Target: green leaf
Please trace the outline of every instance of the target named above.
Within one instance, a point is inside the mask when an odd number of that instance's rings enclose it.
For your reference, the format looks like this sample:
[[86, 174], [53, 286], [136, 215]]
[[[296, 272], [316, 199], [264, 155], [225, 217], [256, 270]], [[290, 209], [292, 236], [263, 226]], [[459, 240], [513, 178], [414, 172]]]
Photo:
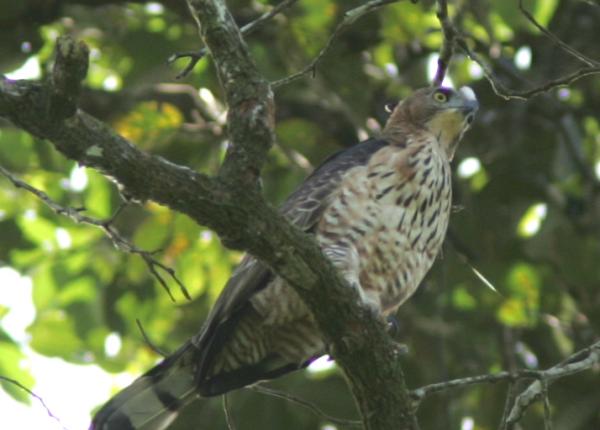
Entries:
[[[34, 380], [30, 373], [24, 369], [21, 363], [25, 358], [18, 345], [11, 340], [0, 330], [1, 337], [0, 338], [0, 375], [7, 377], [19, 382], [25, 387], [30, 388], [33, 386]], [[28, 393], [14, 384], [0, 379], [0, 384], [7, 393], [16, 400], [25, 403], [29, 403], [30, 397]]]
[[37, 267], [32, 277], [33, 285], [33, 290], [32, 295], [34, 304], [38, 310], [50, 308], [54, 302], [57, 291], [57, 287], [54, 272], [50, 264], [43, 264]]
[[154, 251], [163, 247], [169, 235], [169, 229], [167, 225], [169, 218], [168, 213], [166, 218], [159, 215], [148, 218], [138, 227], [134, 235], [133, 240], [134, 242], [139, 248], [150, 251]]
[[533, 327], [538, 321], [540, 290], [541, 279], [537, 271], [533, 266], [523, 263], [519, 263], [512, 268], [507, 278], [508, 289], [511, 295], [504, 301], [498, 310], [497, 316], [501, 322], [507, 325], [515, 327]]
[[66, 360], [73, 361], [80, 361], [82, 348], [82, 342], [76, 334], [74, 324], [65, 312], [58, 310], [49, 310], [39, 314], [33, 324], [29, 327], [28, 331], [31, 335], [31, 347], [38, 352], [44, 355], [52, 357], [60, 357]]
[[38, 245], [52, 248], [55, 244], [55, 237], [56, 225], [46, 219], [41, 217], [38, 215], [31, 213], [32, 214], [21, 216], [19, 217], [17, 222], [25, 236], [31, 241]]
[[103, 218], [108, 218], [111, 214], [112, 207], [111, 202], [111, 193], [110, 186], [107, 179], [103, 176], [91, 169], [87, 169], [86, 171], [88, 175], [88, 186], [84, 196], [84, 205], [87, 211], [91, 215]]

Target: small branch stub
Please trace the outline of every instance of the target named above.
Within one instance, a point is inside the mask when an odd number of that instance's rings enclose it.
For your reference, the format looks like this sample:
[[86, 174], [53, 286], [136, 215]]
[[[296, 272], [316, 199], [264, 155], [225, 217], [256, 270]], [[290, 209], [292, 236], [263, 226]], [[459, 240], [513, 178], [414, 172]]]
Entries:
[[86, 76], [89, 62], [89, 49], [84, 42], [75, 40], [69, 36], [62, 36], [58, 38], [55, 53], [55, 61], [52, 72], [51, 79], [51, 91], [48, 103], [48, 111], [51, 116], [58, 120], [63, 120], [73, 115], [77, 110], [76, 102], [81, 89], [81, 83]]

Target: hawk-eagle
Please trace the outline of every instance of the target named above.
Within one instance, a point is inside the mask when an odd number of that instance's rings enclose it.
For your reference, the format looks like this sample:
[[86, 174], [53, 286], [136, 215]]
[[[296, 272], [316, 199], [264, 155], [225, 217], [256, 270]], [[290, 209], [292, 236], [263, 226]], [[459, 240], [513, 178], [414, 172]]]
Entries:
[[[472, 122], [478, 103], [472, 90], [435, 87], [417, 90], [394, 108], [379, 138], [369, 139], [330, 157], [306, 179], [281, 207], [281, 212], [298, 227], [314, 235], [324, 253], [346, 279], [349, 288], [356, 288], [364, 304], [384, 317], [395, 311], [416, 290], [433, 263], [445, 237], [451, 208], [451, 175], [450, 164], [459, 141]], [[247, 254], [229, 280], [199, 333], [178, 350], [109, 401], [94, 417], [91, 430], [163, 429], [169, 426], [179, 409], [196, 396], [214, 396], [301, 368], [314, 358], [324, 354], [325, 346], [310, 312], [295, 291], [260, 261]]]

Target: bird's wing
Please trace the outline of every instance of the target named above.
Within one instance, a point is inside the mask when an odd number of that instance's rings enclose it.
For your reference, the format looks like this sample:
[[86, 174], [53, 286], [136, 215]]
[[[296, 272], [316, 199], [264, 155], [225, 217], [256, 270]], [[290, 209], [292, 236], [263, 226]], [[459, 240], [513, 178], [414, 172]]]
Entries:
[[[200, 333], [192, 340], [198, 350], [197, 362], [199, 366], [198, 370], [200, 378], [210, 363], [206, 358], [212, 356], [214, 352], [218, 351], [237, 321], [241, 317], [250, 297], [267, 286], [274, 277], [273, 273], [266, 265], [250, 255], [246, 255], [229, 280], [214, 306]], [[304, 181], [289, 197], [280, 208], [280, 212], [295, 225], [305, 231], [311, 231], [319, 220], [345, 172], [354, 167], [366, 164], [372, 155], [387, 144], [385, 140], [370, 139], [331, 156]]]

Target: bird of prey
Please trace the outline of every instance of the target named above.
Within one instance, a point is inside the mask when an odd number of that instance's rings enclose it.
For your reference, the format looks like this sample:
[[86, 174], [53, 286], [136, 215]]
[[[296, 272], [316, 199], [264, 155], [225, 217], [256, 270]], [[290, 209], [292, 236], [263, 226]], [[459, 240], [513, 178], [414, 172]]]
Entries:
[[[379, 138], [367, 140], [331, 156], [294, 191], [281, 207], [281, 212], [296, 226], [314, 235], [322, 250], [347, 281], [348, 288], [356, 288], [364, 305], [386, 318], [414, 293], [433, 263], [445, 237], [451, 208], [451, 176], [450, 163], [459, 142], [473, 119], [479, 104], [473, 92], [468, 86], [457, 90], [441, 87], [419, 89], [395, 106]], [[216, 302], [200, 332], [175, 352], [104, 405], [94, 417], [90, 430], [111, 430], [163, 429], [168, 427], [179, 409], [196, 396], [214, 396], [302, 368], [313, 359], [325, 353], [326, 348], [311, 313], [292, 287], [254, 257], [247, 255], [236, 269]]]

